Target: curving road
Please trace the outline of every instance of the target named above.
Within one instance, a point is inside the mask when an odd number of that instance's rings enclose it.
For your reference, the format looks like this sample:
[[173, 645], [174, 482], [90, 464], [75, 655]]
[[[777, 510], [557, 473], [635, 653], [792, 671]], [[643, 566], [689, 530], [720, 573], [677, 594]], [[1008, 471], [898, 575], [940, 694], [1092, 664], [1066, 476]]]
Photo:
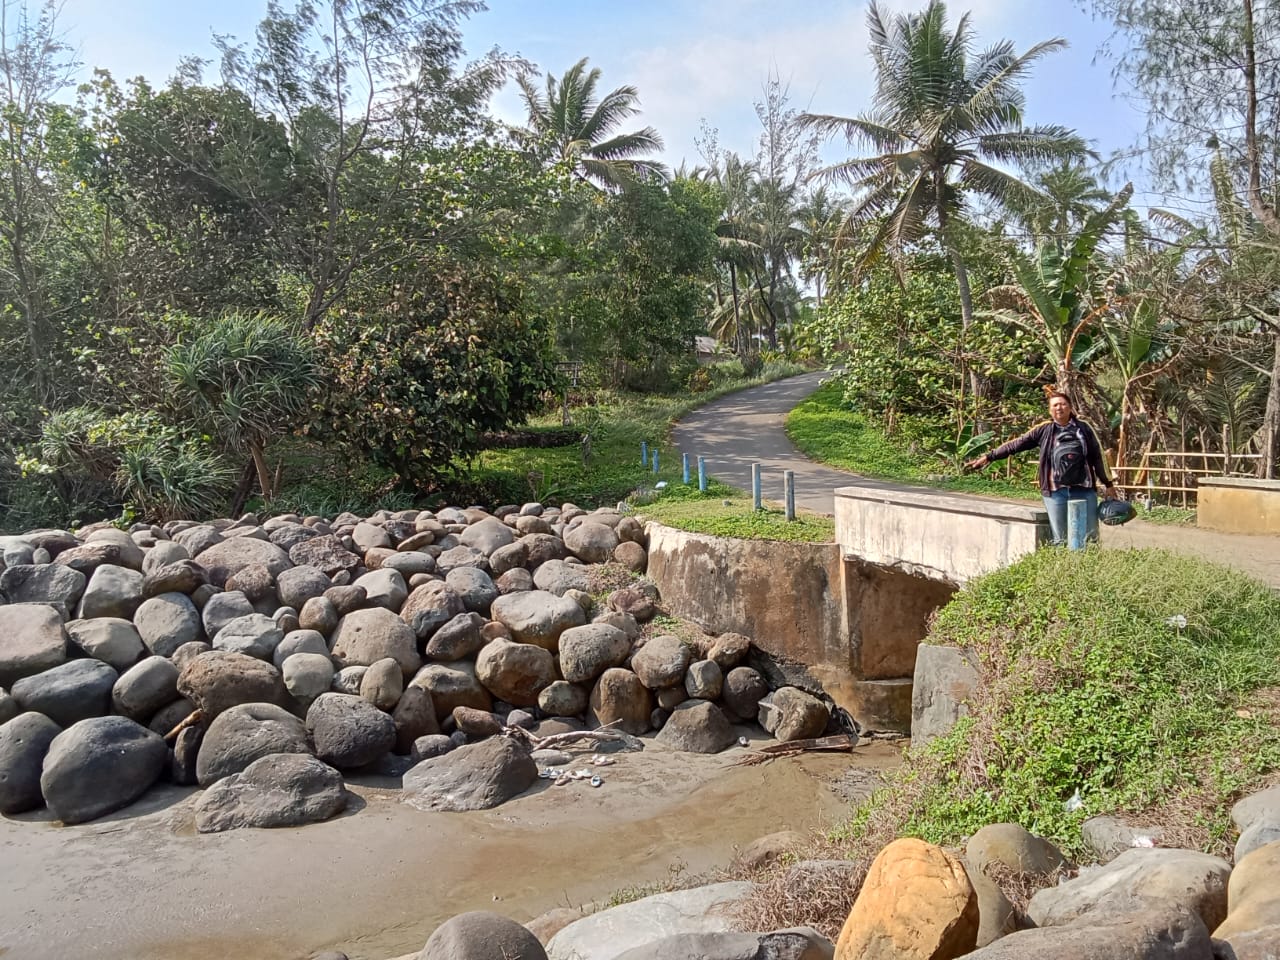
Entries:
[[[705, 457], [707, 473], [733, 486], [749, 491], [751, 463], [761, 463], [764, 498], [778, 502], [783, 498], [783, 470], [794, 470], [797, 505], [815, 512], [832, 515], [835, 487], [856, 485], [900, 489], [921, 489], [864, 477], [808, 460], [791, 442], [785, 431], [785, 415], [820, 385], [827, 372], [819, 371], [735, 393], [695, 410], [673, 427], [672, 443], [695, 464], [697, 455]], [[1280, 589], [1280, 538], [1219, 533], [1194, 527], [1152, 524], [1137, 520], [1120, 527], [1102, 527], [1101, 540], [1103, 547], [1122, 548], [1154, 547], [1195, 555], [1241, 570]]]

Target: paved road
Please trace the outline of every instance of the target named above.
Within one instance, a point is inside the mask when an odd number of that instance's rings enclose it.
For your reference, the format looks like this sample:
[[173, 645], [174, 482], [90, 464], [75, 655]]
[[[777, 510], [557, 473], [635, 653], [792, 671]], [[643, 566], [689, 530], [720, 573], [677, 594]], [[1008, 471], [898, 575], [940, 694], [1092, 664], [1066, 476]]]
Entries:
[[[826, 373], [815, 372], [735, 393], [698, 409], [679, 422], [673, 430], [673, 442], [681, 452], [705, 457], [708, 473], [733, 486], [749, 491], [751, 463], [761, 463], [764, 498], [781, 502], [783, 495], [783, 470], [794, 470], [797, 505], [821, 513], [832, 515], [835, 487], [856, 485], [903, 489], [920, 489], [864, 477], [810, 461], [788, 440], [784, 424], [786, 414], [819, 386]], [[1200, 556], [1236, 568], [1280, 588], [1280, 537], [1224, 534], [1192, 527], [1151, 524], [1137, 519], [1121, 527], [1102, 527], [1102, 545], [1117, 548], [1157, 547]]]

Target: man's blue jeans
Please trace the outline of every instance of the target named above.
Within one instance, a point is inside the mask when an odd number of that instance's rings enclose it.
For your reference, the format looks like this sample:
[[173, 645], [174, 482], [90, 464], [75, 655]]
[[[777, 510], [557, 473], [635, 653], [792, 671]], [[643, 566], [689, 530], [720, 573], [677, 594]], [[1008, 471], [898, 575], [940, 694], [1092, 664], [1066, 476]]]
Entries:
[[1068, 500], [1083, 500], [1086, 504], [1086, 537], [1089, 542], [1096, 542], [1098, 538], [1098, 500], [1096, 490], [1092, 488], [1080, 487], [1055, 489], [1051, 494], [1043, 496], [1044, 505], [1048, 512], [1054, 545], [1065, 545], [1067, 541], [1068, 515]]

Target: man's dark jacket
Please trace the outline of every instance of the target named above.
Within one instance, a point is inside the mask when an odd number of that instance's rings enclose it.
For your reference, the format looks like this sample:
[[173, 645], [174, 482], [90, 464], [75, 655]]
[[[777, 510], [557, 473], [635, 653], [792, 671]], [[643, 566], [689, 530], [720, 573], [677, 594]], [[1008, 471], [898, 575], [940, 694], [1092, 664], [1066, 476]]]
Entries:
[[[1042, 495], [1049, 496], [1052, 492], [1051, 476], [1052, 464], [1050, 449], [1053, 436], [1054, 421], [1047, 420], [1020, 436], [998, 447], [986, 456], [990, 463], [1035, 447], [1039, 447], [1038, 479]], [[1111, 485], [1103, 459], [1100, 445], [1091, 427], [1073, 415], [1068, 423], [1078, 428], [1084, 443], [1087, 463], [1092, 479], [1088, 486], [1094, 486], [1095, 479], [1103, 488]]]

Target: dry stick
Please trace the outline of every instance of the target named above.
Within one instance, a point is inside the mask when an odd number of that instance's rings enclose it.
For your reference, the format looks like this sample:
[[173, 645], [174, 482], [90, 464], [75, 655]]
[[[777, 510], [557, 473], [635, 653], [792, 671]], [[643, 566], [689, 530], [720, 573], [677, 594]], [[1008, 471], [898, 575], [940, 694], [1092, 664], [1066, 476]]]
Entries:
[[191, 713], [162, 738], [166, 741], [173, 739], [186, 728], [197, 725], [203, 722], [203, 714], [201, 710], [197, 709]]
[[760, 747], [756, 753], [750, 754], [738, 761], [733, 765], [754, 765], [764, 763], [781, 756], [787, 756], [803, 752], [852, 752], [857, 743], [856, 739], [846, 734], [827, 737], [781, 742]]
[[614, 721], [594, 730], [570, 731], [538, 739], [522, 728], [510, 725], [503, 728], [504, 735], [524, 740], [532, 750], [553, 748], [582, 740], [611, 741], [621, 742], [627, 751], [643, 751], [644, 743], [638, 738], [622, 731], [610, 728], [621, 721]]

